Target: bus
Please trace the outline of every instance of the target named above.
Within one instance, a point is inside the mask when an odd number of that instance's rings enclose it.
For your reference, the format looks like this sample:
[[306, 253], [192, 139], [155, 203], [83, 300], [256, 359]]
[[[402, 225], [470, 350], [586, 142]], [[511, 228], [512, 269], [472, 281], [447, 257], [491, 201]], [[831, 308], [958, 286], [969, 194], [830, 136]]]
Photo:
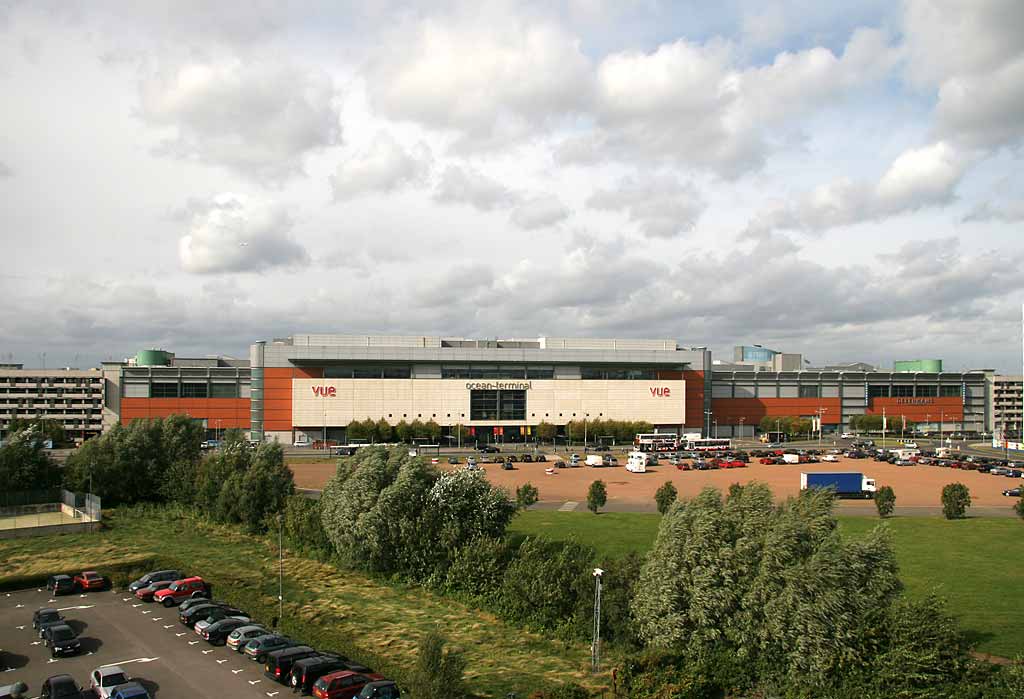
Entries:
[[731, 448], [731, 439], [701, 438], [699, 439], [689, 439], [685, 444], [686, 451], [712, 452], [721, 451], [729, 451]]
[[679, 443], [677, 435], [670, 433], [642, 433], [636, 435], [634, 442], [635, 448], [640, 451], [673, 451], [677, 450]]

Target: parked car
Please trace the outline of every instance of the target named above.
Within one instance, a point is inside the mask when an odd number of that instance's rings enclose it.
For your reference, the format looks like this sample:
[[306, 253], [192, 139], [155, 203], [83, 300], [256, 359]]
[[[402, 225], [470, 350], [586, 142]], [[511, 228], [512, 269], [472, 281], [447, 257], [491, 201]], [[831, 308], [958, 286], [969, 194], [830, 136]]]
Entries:
[[843, 432], [840, 436], [841, 439], [852, 439], [856, 437], [855, 433]]
[[234, 618], [243, 620], [249, 623], [250, 619], [246, 613], [234, 607], [222, 606], [214, 606], [209, 609], [205, 609], [201, 607], [192, 608], [201, 610], [190, 618], [186, 619], [186, 626], [190, 625], [197, 635], [201, 635], [202, 631], [208, 627], [213, 623], [228, 618]]
[[1024, 471], [1016, 469], [1010, 469], [1009, 473], [1005, 474], [1007, 477], [1016, 478], [1021, 478]]
[[477, 450], [481, 453], [499, 453], [501, 449], [496, 446], [492, 445], [483, 445]]
[[366, 674], [343, 670], [323, 676], [314, 683], [313, 694], [318, 699], [353, 699], [358, 696], [364, 686], [372, 682], [386, 678], [376, 674]]
[[79, 699], [81, 695], [81, 690], [74, 678], [66, 674], [48, 677], [41, 686], [40, 699]]
[[521, 461], [525, 463], [530, 463], [534, 461], [533, 456], [529, 454], [526, 454], [522, 455]]
[[501, 463], [502, 470], [514, 470], [514, 463], [510, 460], [506, 460]]
[[390, 680], [380, 680], [365, 684], [357, 697], [360, 699], [400, 699], [401, 695], [400, 690], [396, 683]]
[[189, 598], [200, 597], [210, 597], [211, 588], [201, 577], [196, 576], [176, 581], [166, 589], [156, 592], [153, 600], [169, 608]]
[[140, 588], [135, 591], [135, 597], [140, 600], [146, 602], [152, 602], [154, 598], [155, 593], [160, 590], [168, 588], [174, 582], [170, 581], [158, 581], [150, 584], [149, 586]]
[[912, 449], [917, 449], [918, 447], [917, 443], [913, 441], [907, 441], [903, 443], [903, 448]]
[[447, 460], [447, 463], [451, 465], [455, 465], [459, 464], [459, 462], [458, 457], [454, 456], [450, 456]]
[[368, 673], [372, 672], [370, 669], [350, 661], [343, 656], [335, 654], [321, 654], [294, 661], [290, 675], [289, 684], [294, 692], [298, 692], [302, 694], [310, 694], [316, 681], [324, 675], [343, 670]]
[[243, 652], [245, 644], [251, 640], [263, 636], [272, 635], [270, 631], [265, 628], [261, 625], [253, 624], [248, 624], [234, 629], [228, 635], [225, 643], [227, 647], [240, 653]]
[[251, 640], [245, 645], [244, 652], [250, 659], [256, 662], [264, 663], [269, 653], [274, 651], [299, 645], [296, 641], [281, 635], [272, 635], [255, 638]]
[[144, 686], [138, 682], [130, 682], [114, 687], [110, 695], [110, 699], [150, 699], [150, 695]]
[[45, 646], [50, 649], [51, 657], [55, 658], [61, 655], [74, 655], [81, 652], [81, 644], [75, 632], [70, 626], [65, 623], [47, 627], [44, 631], [43, 636], [43, 641]]
[[107, 587], [107, 580], [96, 571], [84, 571], [73, 577], [73, 583], [76, 589], [83, 591], [89, 591], [102, 590]]
[[560, 460], [556, 460], [553, 464], [554, 468], [561, 469], [563, 469], [567, 467], [567, 465], [564, 461]]
[[822, 456], [822, 462], [827, 462], [834, 463], [839, 462], [839, 457], [834, 454], [826, 454]]
[[1024, 491], [1024, 488], [1020, 487], [1015, 487], [1015, 488], [1003, 490], [1002, 493], [1003, 496], [1012, 497], [1021, 497], [1022, 491]]
[[536, 462], [546, 462], [547, 460], [545, 455], [544, 454], [540, 454], [536, 456], [535, 461]]
[[618, 466], [618, 461], [616, 457], [607, 454], [603, 456], [602, 462], [603, 460], [603, 465], [609, 467]]
[[123, 685], [129, 681], [129, 679], [121, 668], [115, 665], [100, 666], [92, 672], [90, 676], [90, 686], [97, 695], [99, 699], [110, 699], [113, 689], [119, 685]]
[[282, 649], [268, 653], [264, 665], [264, 675], [269, 678], [283, 685], [289, 681], [291, 669], [295, 661], [320, 654], [310, 646], [299, 645]]
[[187, 610], [179, 611], [178, 619], [180, 623], [190, 628], [194, 628], [197, 622], [207, 619], [214, 610], [222, 610], [235, 613], [226, 615], [230, 616], [235, 614], [245, 616], [241, 611], [224, 603], [206, 601], [206, 604], [198, 604], [190, 606]]
[[213, 600], [208, 597], [197, 597], [184, 600], [179, 604], [178, 610], [180, 615], [195, 606], [212, 604], [219, 606], [231, 606], [226, 602], [218, 600]]
[[142, 588], [150, 586], [152, 583], [165, 581], [172, 582], [182, 579], [185, 577], [179, 570], [161, 570], [151, 572], [132, 582], [128, 586], [129, 592], [133, 593]]
[[38, 630], [41, 637], [43, 630], [47, 626], [64, 623], [64, 618], [60, 611], [54, 608], [41, 608], [33, 612], [33, 629]]
[[0, 699], [27, 699], [29, 695], [28, 686], [26, 683], [20, 681], [10, 685], [0, 686]]
[[226, 645], [227, 638], [234, 630], [250, 624], [249, 620], [245, 620], [236, 618], [226, 618], [211, 624], [202, 631], [201, 637], [212, 645]]
[[46, 589], [52, 592], [54, 596], [65, 594], [70, 594], [74, 592], [74, 581], [72, 577], [64, 574], [57, 574], [49, 577], [46, 584]]

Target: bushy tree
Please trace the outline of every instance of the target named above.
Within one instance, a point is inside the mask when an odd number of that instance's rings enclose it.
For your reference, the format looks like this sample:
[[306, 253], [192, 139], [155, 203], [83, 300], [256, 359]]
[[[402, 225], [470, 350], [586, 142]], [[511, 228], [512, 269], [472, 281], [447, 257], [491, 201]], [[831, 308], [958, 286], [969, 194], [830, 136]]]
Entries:
[[410, 699], [459, 699], [468, 695], [463, 676], [467, 662], [462, 653], [454, 649], [446, 648], [446, 640], [438, 633], [432, 630], [420, 641], [417, 656], [409, 686]]
[[583, 598], [592, 599], [592, 580], [589, 575], [593, 567], [594, 550], [574, 542], [554, 541], [528, 537], [520, 546], [504, 574], [501, 587], [499, 607], [505, 616], [516, 623], [550, 629], [569, 626], [573, 621], [579, 600]]
[[944, 486], [941, 497], [944, 516], [948, 519], [957, 519], [965, 517], [967, 508], [971, 506], [971, 498], [968, 487], [963, 484], [959, 483], [952, 483]]
[[890, 486], [882, 486], [875, 492], [874, 500], [879, 516], [884, 518], [890, 516], [894, 509], [896, 498], [893, 488]]
[[3, 485], [3, 492], [8, 493], [56, 488], [60, 483], [61, 476], [59, 468], [44, 450], [34, 427], [30, 426], [19, 431], [11, 431], [0, 451], [0, 481]]
[[470, 542], [455, 551], [446, 574], [445, 587], [450, 590], [465, 592], [480, 598], [496, 601], [505, 572], [515, 553], [507, 538], [481, 537]]
[[383, 416], [374, 424], [374, 440], [378, 443], [389, 443], [394, 441], [394, 431], [392, 427]]
[[[622, 556], [616, 557], [605, 557], [599, 560], [596, 566], [602, 569], [601, 635], [603, 640], [628, 648], [636, 648], [639, 644], [631, 618], [630, 604], [635, 594], [635, 586], [640, 577], [645, 558], [632, 550]], [[585, 638], [590, 636], [593, 611], [593, 594], [579, 596], [576, 614], [580, 637]], [[593, 568], [586, 568], [582, 574], [581, 587], [593, 589]]]
[[[265, 520], [267, 516], [284, 511], [286, 501], [295, 491], [292, 471], [285, 465], [283, 451], [278, 442], [261, 443], [248, 462], [242, 478], [242, 490], [238, 505], [239, 518], [249, 532], [258, 533], [266, 530]], [[239, 445], [239, 449], [248, 454], [248, 450]]]
[[767, 487], [758, 483], [740, 487], [725, 501], [717, 490], [706, 489], [684, 507], [672, 508], [662, 519], [657, 540], [638, 581], [632, 607], [638, 636], [651, 647], [676, 649], [691, 657], [705, 657], [724, 650], [778, 678], [807, 687], [825, 686], [838, 671], [867, 662], [874, 655], [873, 634], [901, 591], [895, 559], [886, 531], [880, 528], [858, 542], [840, 539], [832, 513], [833, 497], [831, 491], [811, 490], [777, 508]]
[[292, 546], [305, 552], [317, 556], [328, 556], [331, 550], [330, 544], [322, 525], [319, 501], [300, 495], [292, 495], [287, 498], [284, 511], [284, 534]]
[[411, 425], [403, 418], [395, 427], [394, 431], [396, 439], [400, 442], [405, 443], [410, 443], [412, 440], [412, 430]]
[[525, 510], [537, 502], [539, 497], [539, 492], [537, 488], [530, 483], [526, 483], [516, 489], [516, 501], [518, 509]]
[[15, 418], [8, 422], [6, 431], [8, 439], [21, 432], [29, 431], [31, 435], [40, 441], [40, 448], [43, 442], [50, 441], [55, 448], [62, 447], [68, 443], [66, 432], [61, 422], [52, 419], [38, 418], [30, 420]]
[[602, 480], [597, 480], [592, 482], [589, 488], [587, 498], [587, 505], [591, 512], [597, 514], [599, 509], [603, 507], [607, 501], [607, 488]]
[[1024, 519], [1024, 497], [1020, 497], [1014, 506], [1014, 510], [1020, 518]]
[[666, 481], [657, 490], [655, 496], [656, 505], [659, 513], [664, 515], [675, 502], [678, 496], [678, 491], [672, 482]]
[[557, 427], [553, 424], [543, 421], [542, 421], [535, 428], [534, 432], [540, 442], [552, 442], [557, 433]]

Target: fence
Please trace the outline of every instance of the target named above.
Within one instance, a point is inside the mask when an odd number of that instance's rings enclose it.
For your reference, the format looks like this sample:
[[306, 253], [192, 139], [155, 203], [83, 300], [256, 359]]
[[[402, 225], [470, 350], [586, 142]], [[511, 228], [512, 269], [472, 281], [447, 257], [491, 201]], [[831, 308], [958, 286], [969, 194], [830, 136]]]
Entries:
[[80, 494], [61, 489], [5, 493], [0, 500], [0, 538], [9, 538], [59, 533], [90, 531], [97, 529], [102, 518], [101, 499], [96, 495], [85, 493]]

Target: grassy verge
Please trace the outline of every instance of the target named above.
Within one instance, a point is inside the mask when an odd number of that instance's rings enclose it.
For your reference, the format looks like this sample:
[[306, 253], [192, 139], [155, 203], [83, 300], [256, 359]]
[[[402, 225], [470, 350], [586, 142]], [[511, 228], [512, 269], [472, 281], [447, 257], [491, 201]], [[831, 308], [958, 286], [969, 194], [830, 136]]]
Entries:
[[[511, 691], [523, 696], [546, 683], [573, 681], [595, 688], [606, 686], [606, 677], [589, 677], [589, 647], [582, 643], [566, 643], [511, 627], [488, 613], [421, 588], [388, 584], [304, 558], [287, 556], [284, 562], [285, 602], [282, 629], [321, 647], [331, 647], [396, 676], [413, 665], [417, 642], [428, 630], [436, 628], [465, 653], [468, 662], [467, 681], [478, 695], [501, 697]], [[267, 623], [276, 613], [278, 555], [274, 544], [265, 538], [246, 536], [233, 528], [213, 525], [172, 510], [151, 508], [105, 512], [106, 531], [95, 534], [55, 536], [0, 541], [0, 586], [51, 574], [94, 568], [103, 572], [106, 567], [144, 566], [151, 561], [174, 563], [212, 580], [216, 596], [239, 602]], [[368, 651], [360, 656], [352, 647]]]
[[[1016, 518], [974, 518], [956, 521], [924, 517], [896, 517], [888, 520], [901, 573], [908, 594], [920, 596], [934, 591], [947, 599], [951, 610], [959, 616], [972, 641], [980, 651], [1012, 658], [1024, 646], [1024, 627], [1020, 623], [1020, 601], [1024, 597], [1024, 525]], [[595, 548], [601, 554], [618, 556], [628, 550], [646, 551], [653, 545], [660, 519], [657, 514], [566, 512], [532, 510], [521, 514], [512, 522], [512, 534], [545, 536], [554, 539], [572, 539]], [[879, 523], [878, 517], [838, 517], [843, 535], [862, 536]]]

